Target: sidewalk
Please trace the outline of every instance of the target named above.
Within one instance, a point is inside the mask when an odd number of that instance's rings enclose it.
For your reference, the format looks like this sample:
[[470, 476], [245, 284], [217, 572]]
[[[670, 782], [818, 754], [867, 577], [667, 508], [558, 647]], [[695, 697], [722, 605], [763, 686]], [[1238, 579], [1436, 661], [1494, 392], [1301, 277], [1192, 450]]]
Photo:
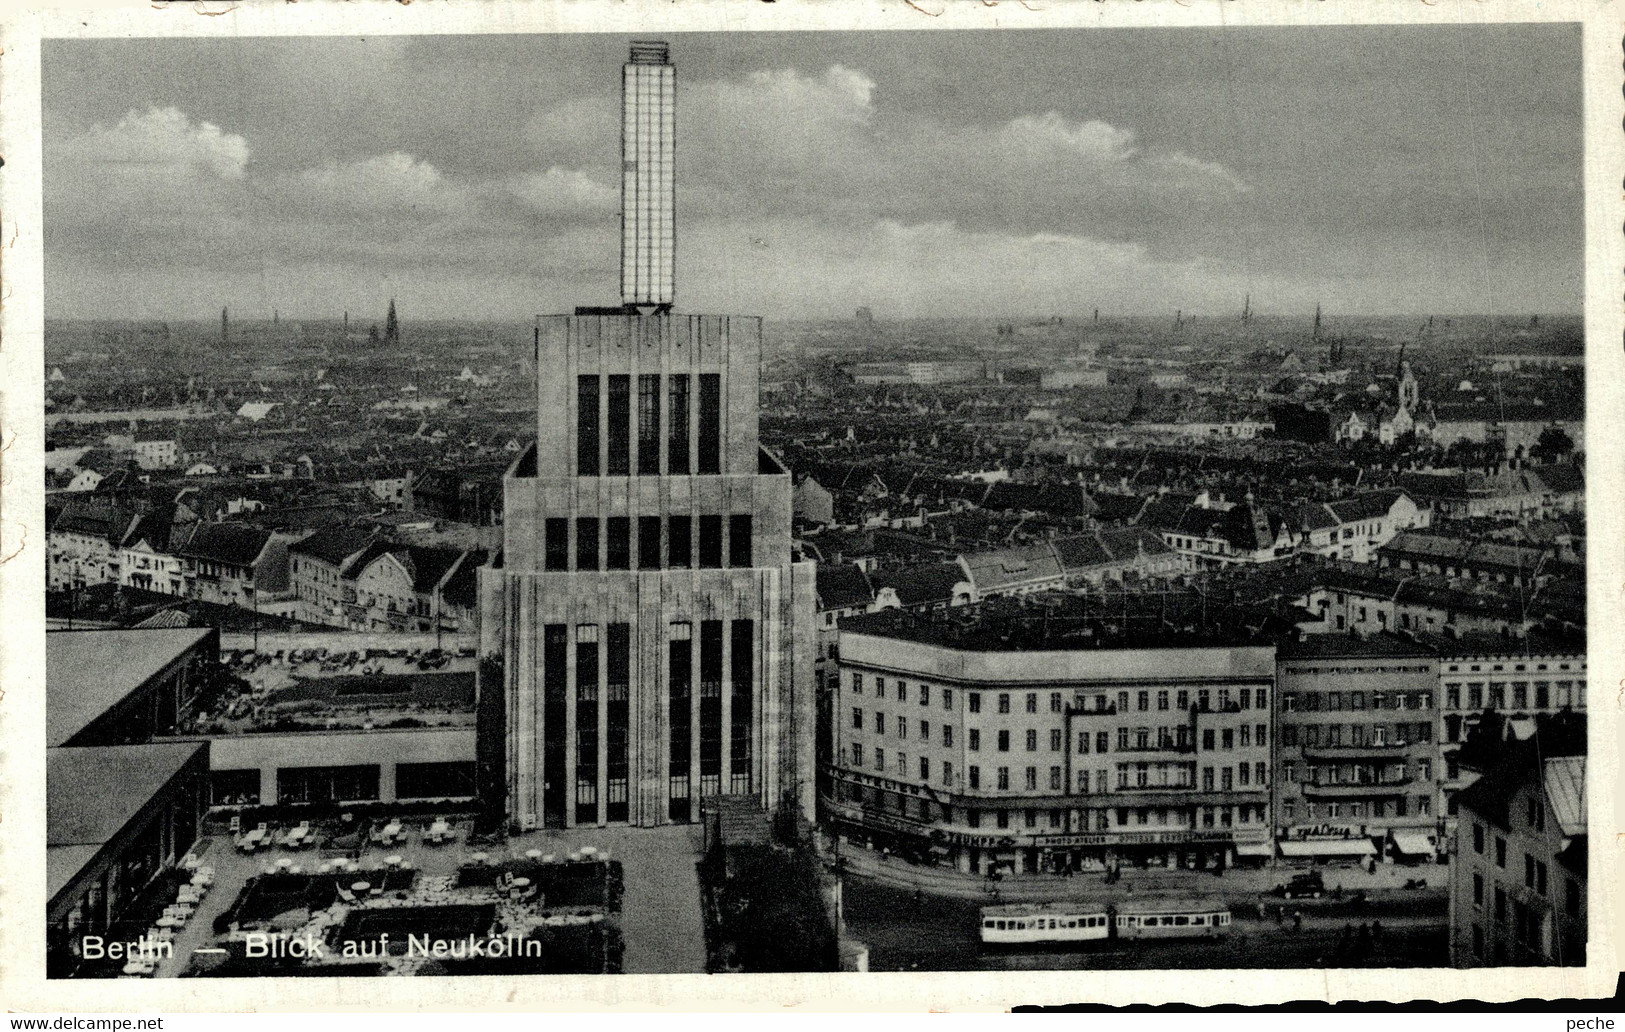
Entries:
[[[1004, 876], [996, 885], [1000, 902], [1041, 902], [1078, 899], [1119, 898], [1127, 893], [1139, 892], [1242, 897], [1267, 893], [1307, 867], [1283, 866], [1258, 870], [1231, 868], [1221, 876], [1205, 871], [1122, 868], [1120, 881], [1107, 885], [1101, 873], [1079, 874], [1069, 878], [1051, 874], [1017, 874]], [[900, 858], [846, 845], [838, 852], [846, 874], [897, 888], [920, 890], [934, 895], [987, 901], [991, 899], [986, 878], [932, 865], [913, 865]], [[1399, 889], [1410, 879], [1426, 879], [1433, 888], [1447, 885], [1449, 867], [1434, 865], [1412, 867], [1379, 864], [1374, 874], [1355, 867], [1320, 867], [1328, 894], [1340, 884], [1346, 892]], [[836, 854], [825, 849], [824, 860], [832, 863]]]

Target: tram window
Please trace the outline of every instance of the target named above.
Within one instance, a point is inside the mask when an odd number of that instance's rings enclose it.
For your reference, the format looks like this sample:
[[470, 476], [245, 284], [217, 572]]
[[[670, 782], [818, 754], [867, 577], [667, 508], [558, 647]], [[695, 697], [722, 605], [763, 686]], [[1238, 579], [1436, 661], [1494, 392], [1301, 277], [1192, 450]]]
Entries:
[[1228, 913], [1226, 914], [1220, 915], [1220, 922], [1224, 925], [1229, 925], [1231, 922], [1231, 918]]
[[1057, 926], [1056, 920], [1052, 918], [1048, 920], [1047, 929], [1055, 929]]
[[997, 922], [993, 919], [985, 919], [983, 927], [985, 928], [992, 929], [997, 927]]
[[1192, 924], [1197, 925], [1205, 925], [1207, 921], [1206, 917], [1201, 915], [1192, 918]]

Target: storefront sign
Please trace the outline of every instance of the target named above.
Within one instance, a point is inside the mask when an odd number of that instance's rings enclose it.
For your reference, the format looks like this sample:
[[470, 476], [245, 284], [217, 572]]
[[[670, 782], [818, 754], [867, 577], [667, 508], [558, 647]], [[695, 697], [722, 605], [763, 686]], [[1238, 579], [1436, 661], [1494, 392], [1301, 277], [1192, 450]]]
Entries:
[[1299, 840], [1326, 839], [1347, 839], [1367, 837], [1366, 825], [1348, 825], [1323, 823], [1318, 825], [1293, 827], [1291, 832], [1292, 838]]

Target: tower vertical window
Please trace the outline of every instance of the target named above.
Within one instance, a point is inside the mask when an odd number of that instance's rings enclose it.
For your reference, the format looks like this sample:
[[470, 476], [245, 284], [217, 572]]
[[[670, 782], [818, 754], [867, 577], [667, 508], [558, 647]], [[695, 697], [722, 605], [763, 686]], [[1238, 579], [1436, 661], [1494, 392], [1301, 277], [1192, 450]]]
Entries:
[[686, 374], [675, 374], [669, 377], [669, 411], [668, 415], [669, 433], [667, 467], [669, 474], [687, 474], [691, 471], [690, 458], [690, 376]]
[[576, 519], [576, 569], [587, 571], [594, 571], [600, 569], [600, 522], [597, 518], [581, 517]]
[[605, 819], [609, 821], [627, 821], [628, 815], [629, 752], [630, 626], [625, 623], [611, 623], [607, 629], [607, 693], [606, 697], [607, 723], [606, 759], [607, 789]]
[[568, 520], [561, 518], [547, 518], [544, 525], [545, 547], [544, 563], [546, 571], [563, 571], [568, 569], [569, 546], [568, 535]]
[[668, 568], [683, 569], [691, 568], [693, 564], [692, 517], [684, 516], [670, 516], [668, 528]]
[[630, 521], [628, 517], [609, 517], [606, 521], [607, 538], [606, 559], [606, 568], [612, 570], [627, 570], [630, 565]]
[[625, 476], [630, 474], [630, 376], [622, 374], [608, 376], [608, 407], [607, 411], [608, 433], [608, 453], [606, 473], [611, 476]]
[[707, 620], [700, 623], [700, 724], [699, 731], [701, 790], [702, 797], [721, 793], [722, 699], [723, 662], [723, 625], [721, 620]]
[[720, 474], [720, 444], [721, 394], [719, 374], [700, 374], [698, 443], [699, 447], [698, 474]]
[[693, 716], [692, 711], [692, 624], [676, 622], [670, 626], [671, 638], [669, 645], [669, 701], [668, 724], [670, 734], [668, 748], [669, 765], [668, 814], [672, 820], [691, 821], [690, 790]]
[[699, 520], [699, 567], [707, 569], [721, 568], [722, 564], [722, 519], [720, 515], [700, 515]]
[[659, 569], [661, 565], [661, 543], [660, 539], [661, 521], [659, 516], [643, 516], [638, 518], [638, 544], [639, 568], [645, 570]]
[[752, 515], [731, 515], [729, 521], [729, 565], [733, 567], [753, 567], [753, 536]]
[[754, 622], [750, 620], [733, 620], [730, 641], [731, 721], [730, 738], [730, 793], [742, 794], [751, 792], [754, 635]]
[[597, 476], [600, 472], [600, 406], [599, 377], [595, 375], [580, 375], [578, 382], [577, 470], [581, 476]]
[[639, 475], [657, 475], [660, 471], [660, 405], [661, 401], [660, 378], [659, 374], [640, 374], [638, 378], [638, 450], [637, 467]]

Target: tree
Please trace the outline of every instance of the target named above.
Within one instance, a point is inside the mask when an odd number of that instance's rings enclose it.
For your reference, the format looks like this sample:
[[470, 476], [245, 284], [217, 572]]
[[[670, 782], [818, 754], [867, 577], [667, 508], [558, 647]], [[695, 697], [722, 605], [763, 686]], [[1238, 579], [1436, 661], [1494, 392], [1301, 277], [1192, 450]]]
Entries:
[[1533, 455], [1544, 460], [1555, 460], [1571, 454], [1574, 449], [1574, 441], [1560, 426], [1550, 426], [1543, 429], [1532, 451]]

